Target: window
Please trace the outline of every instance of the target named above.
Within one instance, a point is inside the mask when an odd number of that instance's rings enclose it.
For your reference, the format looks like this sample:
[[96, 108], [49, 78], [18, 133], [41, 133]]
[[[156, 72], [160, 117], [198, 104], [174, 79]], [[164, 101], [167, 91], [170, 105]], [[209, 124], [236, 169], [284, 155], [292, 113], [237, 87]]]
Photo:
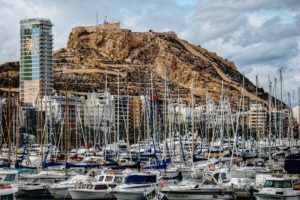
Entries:
[[279, 188], [283, 188], [283, 182], [281, 181], [274, 181], [273, 184], [274, 182], [274, 186], [272, 187]]
[[15, 179], [15, 174], [9, 174], [5, 177], [4, 181], [14, 181]]
[[266, 180], [266, 183], [265, 181], [264, 187], [273, 187], [273, 181], [271, 180]]
[[287, 180], [283, 182], [283, 188], [288, 188], [292, 187], [292, 184], [290, 180]]
[[111, 176], [106, 176], [105, 179], [106, 182], [111, 182], [113, 179], [113, 177]]
[[114, 182], [117, 183], [122, 183], [123, 182], [123, 178], [121, 177], [115, 177], [115, 178]]
[[288, 188], [292, 187], [292, 185], [291, 180], [279, 181], [273, 180], [275, 181], [271, 180], [267, 180], [265, 183], [264, 187], [280, 188]]
[[95, 188], [95, 190], [103, 190], [108, 189], [107, 185], [96, 185]]
[[116, 184], [110, 184], [109, 187], [111, 188], [115, 188], [116, 186]]
[[90, 185], [87, 185], [87, 189], [93, 189], [93, 185], [92, 184], [88, 184]]
[[226, 174], [225, 173], [221, 173], [221, 178], [222, 180], [226, 180]]
[[86, 188], [86, 184], [82, 184], [80, 187], [81, 189], [85, 189]]

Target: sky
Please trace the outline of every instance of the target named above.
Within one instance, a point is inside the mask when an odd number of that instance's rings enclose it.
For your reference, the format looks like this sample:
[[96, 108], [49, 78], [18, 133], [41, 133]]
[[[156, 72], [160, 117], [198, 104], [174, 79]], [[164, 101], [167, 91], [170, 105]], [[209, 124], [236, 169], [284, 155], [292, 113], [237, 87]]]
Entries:
[[66, 46], [69, 34], [72, 28], [76, 26], [85, 26], [96, 25], [98, 15], [98, 22], [102, 23], [105, 19], [110, 22], [121, 21], [121, 27], [129, 29], [135, 32], [145, 32], [151, 29], [158, 32], [169, 31], [175, 31], [179, 37], [216, 53], [224, 58], [234, 61], [239, 71], [255, 83], [255, 75], [259, 77], [259, 86], [268, 90], [268, 82], [269, 78], [274, 84], [275, 77], [279, 81], [279, 70], [282, 69], [284, 93], [290, 92], [292, 102], [296, 102], [298, 98], [297, 89], [300, 85], [300, 0], [0, 0], [0, 63], [19, 60], [19, 26], [20, 19], [37, 17], [50, 19], [53, 23], [54, 45], [54, 50]]

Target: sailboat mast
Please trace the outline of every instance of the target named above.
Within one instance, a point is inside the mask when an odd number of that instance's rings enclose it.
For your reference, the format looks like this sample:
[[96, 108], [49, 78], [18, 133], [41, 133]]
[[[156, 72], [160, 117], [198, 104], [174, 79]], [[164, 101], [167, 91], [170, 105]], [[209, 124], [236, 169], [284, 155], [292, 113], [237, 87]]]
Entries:
[[10, 164], [11, 161], [11, 123], [12, 119], [11, 104], [11, 89], [9, 85], [8, 101], [7, 105], [8, 113], [7, 112], [8, 118], [7, 116], [8, 124], [8, 160]]
[[206, 91], [205, 94], [205, 134], [206, 144], [208, 141], [208, 104], [207, 106], [208, 102], [208, 90], [207, 79], [205, 82]]
[[[165, 89], [164, 94], [165, 92], [164, 97], [165, 97], [164, 102], [164, 139], [166, 147], [166, 150], [168, 145], [166, 138], [167, 140], [167, 126], [168, 128], [167, 123], [167, 74], [166, 65], [164, 69], [165, 70], [165, 74], [164, 89]], [[171, 140], [170, 143], [171, 145]], [[164, 153], [166, 152], [165, 150]], [[171, 139], [170, 137], [169, 139]]]
[[272, 89], [272, 84], [270, 80], [269, 81], [269, 86], [268, 101], [269, 118], [269, 131], [268, 136], [269, 140], [268, 138], [269, 146], [269, 161], [271, 161], [271, 142], [272, 130], [271, 117], [272, 119], [271, 103], [272, 99], [271, 95]]
[[116, 145], [116, 149], [115, 150], [117, 154], [117, 144], [120, 138], [120, 134], [119, 136], [120, 132], [119, 133], [120, 129], [120, 115], [119, 117], [120, 113], [120, 84], [119, 86], [120, 80], [120, 72], [118, 69], [118, 75], [117, 90], [117, 97], [118, 95], [117, 100], [117, 133], [115, 141]]
[[224, 82], [222, 79], [221, 94], [220, 102], [221, 110], [221, 123], [220, 138], [220, 147], [223, 148], [224, 131]]
[[18, 152], [19, 138], [19, 105], [20, 101], [19, 100], [19, 95], [17, 98], [17, 102], [16, 117], [16, 134], [15, 149], [15, 160], [17, 165], [18, 159], [17, 161], [18, 155], [17, 157]]
[[298, 141], [300, 145], [300, 87], [298, 87]]
[[194, 108], [195, 110], [194, 101], [194, 77], [192, 80], [191, 99], [192, 97], [191, 102], [192, 100], [191, 104], [192, 124], [192, 156], [194, 155], [195, 149], [195, 126], [194, 121], [195, 123], [194, 119], [195, 121], [194, 116]]
[[283, 130], [282, 115], [283, 114], [282, 110], [283, 104], [282, 105], [283, 98], [282, 91], [283, 93], [282, 80], [282, 72], [280, 68], [280, 81], [279, 79], [280, 83], [280, 114], [279, 118], [280, 116], [279, 121], [279, 146], [282, 142], [283, 136]]
[[65, 125], [64, 132], [64, 143], [65, 159], [66, 163], [67, 161], [68, 145], [68, 126], [69, 122], [68, 115], [68, 90], [66, 90], [65, 93], [65, 107], [64, 112], [65, 118], [64, 123], [65, 121], [64, 127]]
[[[275, 77], [274, 84], [274, 95], [275, 97], [274, 102], [275, 106], [274, 104], [275, 111], [274, 114], [274, 129], [275, 135], [274, 133], [275, 140], [276, 143], [276, 140], [278, 137], [278, 131], [277, 127], [278, 128], [277, 122], [278, 114], [277, 116], [278, 111], [277, 106], [277, 80]], [[278, 143], [274, 144], [276, 145]]]
[[256, 122], [255, 127], [256, 125], [255, 129], [256, 135], [256, 147], [258, 152], [260, 137], [260, 133], [258, 127], [258, 86], [259, 88], [258, 83], [259, 85], [258, 81], [258, 77], [256, 74]]
[[243, 74], [243, 78], [242, 91], [242, 149], [244, 152], [245, 146], [245, 128], [244, 130], [245, 126], [245, 122], [244, 109], [244, 105], [245, 107], [244, 102], [244, 88], [245, 78]]
[[141, 89], [141, 80], [140, 67], [139, 65], [138, 72], [138, 97], [139, 95], [138, 102], [138, 120], [139, 118], [138, 123], [138, 136], [137, 140], [138, 144], [138, 157], [140, 161], [140, 155], [141, 157], [140, 153], [141, 147], [141, 109], [140, 105], [141, 101], [140, 103]]

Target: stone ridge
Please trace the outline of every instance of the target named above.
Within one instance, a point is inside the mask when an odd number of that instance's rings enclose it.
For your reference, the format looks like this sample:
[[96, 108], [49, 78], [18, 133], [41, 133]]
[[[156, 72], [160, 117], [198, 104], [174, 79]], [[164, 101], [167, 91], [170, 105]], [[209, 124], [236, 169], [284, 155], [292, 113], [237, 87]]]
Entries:
[[[66, 90], [82, 93], [94, 91], [103, 91], [105, 88], [105, 80], [107, 80], [107, 85], [111, 92], [116, 95], [119, 81], [119, 88], [122, 94], [129, 94], [133, 95], [144, 94], [149, 94], [152, 86], [154, 93], [162, 98], [165, 96], [165, 79], [169, 85], [168, 95], [181, 96], [184, 100], [189, 101], [191, 94], [192, 83], [194, 83], [194, 93], [198, 100], [198, 103], [203, 103], [205, 100], [206, 87], [208, 92], [208, 96], [217, 102], [221, 96], [222, 80], [224, 87], [224, 95], [228, 97], [232, 103], [237, 105], [242, 91], [248, 103], [256, 100], [256, 86], [245, 77], [245, 89], [241, 88], [243, 76], [237, 69], [234, 63], [222, 58], [215, 53], [181, 39], [173, 32], [168, 32], [160, 33], [151, 31], [147, 32], [133, 32], [127, 29], [121, 29], [119, 23], [113, 24], [108, 23], [100, 25], [87, 27], [77, 27], [72, 29], [66, 48], [60, 49], [54, 52], [54, 86], [57, 91]], [[258, 96], [257, 98], [259, 102], [266, 103], [267, 95], [261, 88], [258, 88]], [[0, 76], [5, 79], [5, 73], [2, 69], [11, 66], [11, 64], [5, 64], [0, 67]], [[3, 80], [0, 84], [1, 88], [7, 87]], [[14, 70], [14, 78], [18, 78], [18, 73]], [[15, 81], [13, 86], [17, 88], [17, 81]]]

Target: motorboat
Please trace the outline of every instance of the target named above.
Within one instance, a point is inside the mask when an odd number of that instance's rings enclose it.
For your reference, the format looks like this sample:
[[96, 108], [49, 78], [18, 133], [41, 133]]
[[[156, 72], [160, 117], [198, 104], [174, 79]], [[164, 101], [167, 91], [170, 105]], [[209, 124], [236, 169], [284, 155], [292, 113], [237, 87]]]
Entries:
[[80, 184], [77, 184], [76, 188], [70, 188], [69, 191], [72, 199], [112, 199], [116, 197], [111, 193], [112, 189], [116, 187], [118, 185], [123, 183], [124, 179], [124, 175], [120, 174], [105, 174], [103, 175], [99, 175], [97, 181], [95, 182], [84, 182]]
[[134, 173], [127, 175], [125, 178], [124, 184], [121, 184], [117, 186], [112, 190], [112, 194], [119, 200], [142, 200], [146, 199], [145, 196], [146, 193], [150, 193], [154, 188], [158, 186], [158, 182], [159, 178], [158, 173]]
[[52, 171], [41, 171], [40, 173], [36, 174], [29, 174], [22, 176], [20, 176], [20, 181], [16, 183], [16, 185], [19, 189], [18, 196], [39, 197], [45, 197], [50, 196], [50, 194], [48, 190], [48, 187], [53, 184], [56, 183], [67, 180], [69, 177], [65, 174], [60, 172]]
[[18, 188], [11, 185], [0, 185], [0, 199], [3, 200], [15, 200], [16, 198], [16, 193], [18, 192]]
[[88, 175], [76, 175], [72, 177], [69, 180], [56, 183], [48, 187], [48, 190], [52, 197], [56, 199], [60, 199], [71, 198], [71, 193], [70, 195], [69, 189], [73, 189], [74, 188], [80, 183], [89, 181], [91, 181], [89, 182], [98, 180]]
[[222, 182], [228, 182], [228, 178], [225, 173], [216, 172], [218, 173], [209, 173], [204, 175], [204, 179], [202, 183], [198, 183], [190, 181], [181, 182], [180, 184], [172, 185], [167, 185], [165, 181], [160, 184], [161, 190], [169, 200], [176, 200], [189, 199], [194, 200], [217, 199], [233, 199], [234, 195], [234, 190], [230, 187], [224, 187]]
[[271, 176], [273, 177], [269, 177], [265, 180], [263, 188], [262, 188], [256, 193], [254, 193], [255, 198], [258, 200], [266, 200], [277, 199], [292, 200], [296, 200], [300, 199], [300, 190], [297, 190], [293, 188], [293, 179], [292, 179], [288, 177], [277, 177]]

